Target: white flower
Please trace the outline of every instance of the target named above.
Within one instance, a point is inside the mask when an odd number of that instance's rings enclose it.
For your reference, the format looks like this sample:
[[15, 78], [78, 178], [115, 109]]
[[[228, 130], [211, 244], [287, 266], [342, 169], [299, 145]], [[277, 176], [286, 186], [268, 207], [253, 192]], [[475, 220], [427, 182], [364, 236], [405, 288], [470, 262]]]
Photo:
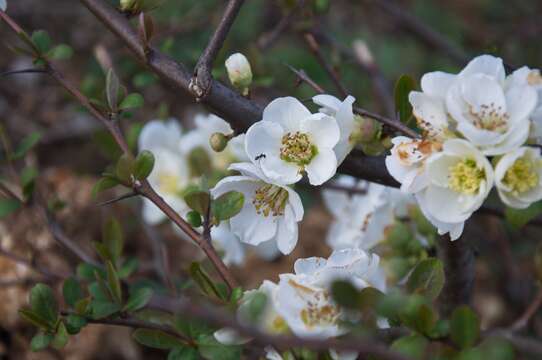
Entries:
[[[238, 149], [238, 141], [243, 142], [242, 138], [235, 140], [233, 146], [231, 143], [235, 138], [230, 141], [224, 151], [220, 152], [215, 152], [211, 146], [209, 140], [212, 135], [217, 132], [226, 135], [233, 135], [233, 130], [228, 122], [213, 114], [204, 115], [198, 114], [194, 117], [195, 128], [184, 135], [181, 140], [181, 151], [187, 156], [196, 149], [201, 149], [205, 150], [215, 169], [224, 170], [233, 162], [243, 160], [236, 157], [244, 155]], [[235, 146], [235, 150], [231, 149]]]
[[335, 304], [331, 298], [329, 291], [331, 283], [335, 280], [341, 279], [350, 281], [359, 289], [369, 286], [373, 286], [385, 290], [384, 278], [378, 267], [378, 255], [370, 256], [361, 250], [355, 249], [347, 249], [334, 252], [328, 259], [318, 258], [298, 259], [295, 264], [295, 274], [281, 274], [276, 297], [276, 309], [286, 322], [291, 330], [298, 336], [305, 337], [327, 338], [342, 335], [347, 331], [340, 324], [340, 318], [344, 315], [340, 307]]
[[[148, 122], [143, 128], [140, 134], [138, 141], [139, 150], [149, 150], [154, 154], [155, 160], [155, 165], [148, 179], [149, 183], [166, 202], [181, 215], [185, 215], [189, 210], [181, 196], [182, 192], [188, 184], [189, 180], [188, 175], [188, 168], [185, 159], [180, 150], [181, 129], [175, 119], [171, 119], [167, 122], [163, 122], [156, 120]], [[143, 217], [145, 221], [151, 224], [155, 224], [167, 219], [161, 210], [156, 207], [150, 200], [143, 199]]]
[[211, 191], [213, 197], [217, 197], [227, 192], [234, 190], [243, 193], [245, 197], [244, 205], [240, 213], [229, 220], [232, 232], [243, 242], [253, 245], [257, 245], [270, 240], [275, 241], [280, 251], [284, 254], [289, 254], [296, 245], [298, 238], [298, 222], [302, 220], [303, 214], [303, 207], [299, 196], [293, 189], [270, 181], [253, 163], [237, 163], [230, 166], [230, 170], [240, 171], [241, 175], [227, 177], [221, 180]]
[[216, 247], [224, 252], [223, 260], [226, 265], [234, 264], [237, 265], [241, 265], [245, 259], [245, 250], [238, 237], [232, 233], [227, 222], [222, 222], [218, 226], [211, 227], [211, 238]]
[[1, 10], [5, 12], [7, 9], [7, 0], [0, 0], [0, 10]]
[[252, 72], [250, 64], [247, 59], [243, 54], [239, 53], [235, 53], [229, 57], [225, 62], [225, 65], [227, 70], [228, 76], [232, 85], [241, 90], [245, 96], [248, 92], [248, 88], [252, 81]]
[[480, 151], [467, 141], [462, 139], [451, 139], [444, 142], [442, 152], [433, 154], [426, 162], [427, 175], [430, 180], [429, 186], [415, 195], [422, 211], [426, 216], [438, 229], [440, 234], [449, 232], [453, 241], [461, 234], [464, 221], [468, 219], [474, 211], [480, 207], [491, 189], [494, 177], [493, 170], [488, 160]]
[[384, 239], [386, 228], [395, 221], [394, 211], [388, 195], [392, 189], [377, 184], [360, 181], [348, 176], [342, 176], [337, 179], [338, 184], [366, 192], [352, 195], [343, 190], [325, 189], [322, 193], [324, 203], [335, 218], [328, 231], [326, 242], [333, 250], [348, 248], [354, 248], [369, 249], [375, 246], [379, 241]]
[[320, 112], [335, 118], [340, 130], [340, 137], [339, 141], [334, 148], [338, 164], [340, 165], [353, 148], [355, 144], [354, 140], [352, 137], [355, 127], [354, 114], [352, 109], [352, 105], [356, 98], [349, 96], [342, 102], [334, 96], [324, 94], [313, 96], [313, 102], [320, 106]]
[[385, 163], [387, 169], [391, 176], [401, 184], [401, 191], [408, 193], [415, 193], [426, 187], [430, 181], [426, 173], [425, 163], [428, 157], [436, 151], [440, 150], [440, 143], [427, 140], [412, 139], [404, 136], [398, 136], [392, 139], [393, 147], [390, 155], [386, 156]]
[[518, 69], [506, 78], [506, 86], [510, 87], [517, 86], [529, 86], [537, 91], [538, 99], [537, 105], [531, 115], [531, 124], [530, 137], [534, 139], [538, 144], [542, 144], [542, 77], [539, 69], [531, 69], [525, 66]]
[[457, 130], [486, 155], [497, 155], [506, 153], [522, 145], [527, 139], [529, 132], [529, 118], [537, 103], [537, 93], [532, 87], [524, 85], [510, 86], [505, 86], [505, 73], [502, 60], [488, 55], [484, 55], [474, 59], [456, 78], [448, 90], [446, 96], [446, 103], [448, 112], [457, 123]]
[[246, 134], [246, 150], [252, 162], [260, 166], [265, 176], [274, 181], [283, 184], [291, 184], [300, 180], [303, 172], [307, 173], [311, 185], [319, 185], [326, 181], [335, 174], [337, 166], [337, 159], [333, 150], [340, 137], [340, 130], [334, 118], [321, 113], [311, 114], [307, 108], [296, 99], [291, 97], [277, 98], [264, 109], [263, 119], [250, 127]]
[[542, 160], [539, 148], [523, 147], [505, 155], [499, 160], [495, 170], [495, 181], [498, 192], [502, 201], [509, 206], [515, 208], [525, 208], [534, 202], [542, 199]]

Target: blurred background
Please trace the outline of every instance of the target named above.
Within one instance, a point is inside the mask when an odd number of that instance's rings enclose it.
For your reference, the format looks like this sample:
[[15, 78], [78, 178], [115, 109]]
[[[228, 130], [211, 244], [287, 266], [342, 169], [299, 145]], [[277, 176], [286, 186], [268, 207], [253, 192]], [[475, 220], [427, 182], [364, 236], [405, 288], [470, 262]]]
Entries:
[[[215, 64], [213, 75], [227, 84], [224, 61], [233, 52], [243, 52], [251, 62], [254, 78], [251, 97], [263, 105], [275, 97], [289, 95], [308, 100], [315, 93], [310, 87], [298, 84], [295, 76], [284, 64], [301, 69], [331, 94], [336, 90], [303, 39], [303, 32], [311, 31], [320, 43], [322, 53], [337, 71], [343, 83], [361, 107], [383, 114], [393, 112], [393, 86], [399, 75], [408, 74], [418, 80], [423, 73], [435, 70], [457, 72], [473, 56], [484, 53], [499, 55], [512, 68], [519, 64], [537, 67], [542, 57], [542, 43], [540, 39], [542, 2], [537, 0], [499, 1], [484, 0], [454, 1], [407, 0], [403, 1], [338, 0], [275, 1], [247, 0]], [[98, 202], [114, 197], [115, 192], [107, 192], [94, 199], [90, 192], [100, 174], [118, 153], [115, 144], [99, 123], [84, 112], [55, 82], [41, 74], [24, 74], [0, 78], [0, 123], [2, 132], [13, 144], [35, 130], [43, 135], [40, 143], [23, 161], [38, 169], [50, 202], [58, 204], [57, 219], [66, 234], [91, 253], [91, 242], [100, 238], [102, 224], [113, 215], [120, 219], [126, 234], [127, 253], [139, 259], [139, 275], [152, 278], [153, 249], [148, 237], [159, 236], [167, 246], [172, 271], [182, 279], [191, 260], [202, 258], [194, 245], [180, 241], [169, 224], [150, 229], [142, 224], [138, 199], [133, 199], [108, 206], [96, 206]], [[8, 13], [28, 31], [45, 29], [55, 43], [66, 43], [74, 49], [72, 59], [57, 63], [62, 72], [89, 96], [98, 96], [104, 88], [104, 74], [95, 54], [106, 52], [123, 84], [144, 96], [145, 105], [121, 123], [131, 145], [135, 146], [138, 132], [146, 121], [158, 118], [176, 117], [189, 129], [195, 113], [206, 111], [194, 103], [191, 97], [168, 87], [133, 59], [127, 49], [78, 2], [71, 0], [8, 0]], [[481, 317], [483, 327], [506, 325], [518, 316], [532, 297], [534, 280], [532, 254], [540, 235], [539, 226], [527, 226], [519, 230], [495, 216], [480, 213], [469, 221], [465, 235], [476, 247], [476, 282], [474, 305]], [[37, 273], [8, 257], [0, 256], [0, 359], [140, 359], [161, 358], [165, 354], [140, 347], [131, 340], [129, 329], [99, 326], [89, 326], [62, 351], [29, 352], [29, 341], [35, 331], [18, 317], [17, 310], [27, 302], [27, 292]], [[163, 5], [151, 13], [155, 23], [154, 45], [190, 68], [194, 66], [221, 16], [226, 0], [164, 0]], [[330, 255], [324, 239], [331, 218], [323, 206], [318, 191], [300, 188], [306, 207], [306, 215], [300, 229], [300, 239], [295, 252], [270, 263], [250, 256], [242, 267], [233, 267], [234, 274], [247, 289], [258, 286], [263, 279], [275, 280], [278, 273], [291, 271], [295, 258]], [[0, 220], [0, 245], [5, 249], [55, 272], [68, 272], [78, 262], [55, 243], [38, 210], [30, 206]], [[32, 67], [31, 59], [8, 50], [18, 40], [4, 24], [0, 24], [0, 72]], [[534, 333], [542, 335], [542, 317], [534, 320]]]

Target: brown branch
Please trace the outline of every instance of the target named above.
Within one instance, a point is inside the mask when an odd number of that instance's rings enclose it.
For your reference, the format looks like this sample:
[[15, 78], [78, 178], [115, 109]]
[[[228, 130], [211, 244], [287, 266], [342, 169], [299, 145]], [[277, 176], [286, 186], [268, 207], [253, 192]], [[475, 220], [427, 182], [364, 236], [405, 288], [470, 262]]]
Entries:
[[303, 37], [306, 43], [313, 54], [321, 66], [325, 71], [334, 84], [339, 93], [341, 97], [345, 97], [349, 95], [349, 93], [339, 78], [339, 75], [336, 71], [328, 62], [325, 58], [320, 49], [320, 47], [313, 35], [309, 33], [305, 33]]
[[204, 99], [212, 89], [212, 75], [211, 73], [214, 62], [218, 54], [221, 49], [234, 21], [237, 16], [245, 0], [229, 0], [223, 15], [218, 26], [212, 36], [207, 46], [198, 61], [194, 70], [194, 76], [191, 81], [191, 89], [197, 99]]
[[437, 255], [442, 261], [444, 266], [445, 282], [443, 290], [440, 296], [440, 304], [444, 313], [449, 314], [458, 306], [464, 304], [469, 304], [471, 300], [475, 272], [474, 265], [474, 254], [472, 249], [466, 239], [462, 237], [452, 242], [447, 234], [438, 238], [436, 242], [437, 248]]
[[397, 4], [394, 0], [369, 0], [370, 3], [380, 8], [397, 20], [397, 22], [417, 36], [424, 42], [431, 47], [441, 50], [456, 62], [461, 65], [466, 64], [469, 60], [467, 53], [451, 42], [444, 36], [425, 24], [405, 9]]
[[35, 271], [43, 276], [48, 279], [63, 279], [67, 277], [67, 274], [62, 274], [50, 271], [41, 266], [33, 261], [26, 259], [7, 250], [0, 246], [0, 256], [3, 256], [17, 263], [25, 266]]
[[287, 15], [282, 17], [280, 21], [277, 24], [272, 30], [261, 35], [257, 41], [257, 45], [260, 50], [264, 51], [270, 48], [276, 41], [279, 37], [290, 25], [294, 19], [298, 12], [298, 11], [302, 9], [305, 3], [305, 0], [298, 0], [297, 3]]

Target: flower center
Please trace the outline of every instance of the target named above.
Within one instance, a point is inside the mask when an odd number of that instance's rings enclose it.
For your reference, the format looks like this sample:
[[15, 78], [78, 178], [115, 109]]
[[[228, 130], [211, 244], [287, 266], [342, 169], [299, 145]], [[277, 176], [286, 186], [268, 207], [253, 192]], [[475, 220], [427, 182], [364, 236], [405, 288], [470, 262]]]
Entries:
[[280, 158], [285, 161], [294, 163], [300, 166], [308, 165], [317, 153], [317, 148], [310, 140], [308, 134], [297, 131], [295, 132], [289, 132], [282, 137], [281, 143], [282, 145], [280, 149]]
[[289, 196], [288, 191], [278, 186], [266, 184], [256, 190], [252, 202], [256, 209], [257, 214], [262, 215], [266, 217], [270, 215], [275, 216], [280, 216], [284, 215], [284, 210]]
[[173, 194], [177, 193], [179, 189], [178, 187], [179, 177], [169, 173], [163, 172], [158, 174], [158, 187], [160, 191], [166, 194]]
[[533, 162], [528, 160], [524, 158], [519, 158], [521, 159], [516, 160], [512, 166], [507, 170], [504, 177], [503, 182], [511, 188], [513, 192], [522, 193], [530, 190], [537, 186], [539, 182], [539, 177], [535, 169]]
[[288, 330], [288, 326], [286, 322], [283, 317], [279, 316], [276, 316], [273, 320], [271, 324], [271, 328], [272, 332], [277, 333], [284, 333]]
[[450, 172], [449, 177], [449, 187], [453, 190], [457, 192], [469, 195], [472, 195], [478, 192], [481, 183], [485, 178], [485, 171], [478, 168], [475, 159], [464, 159], [449, 167]]
[[503, 110], [501, 106], [497, 106], [493, 103], [489, 104], [482, 104], [479, 111], [474, 110], [471, 106], [469, 110], [473, 124], [473, 125], [479, 129], [503, 133], [508, 129], [508, 125], [509, 115], [505, 112]]
[[[301, 319], [308, 328], [320, 325], [332, 325], [336, 324], [340, 314], [340, 309], [336, 306], [332, 304], [328, 303], [322, 304], [318, 304], [319, 301], [316, 302], [318, 303], [308, 302], [306, 307], [302, 309], [300, 313]], [[326, 291], [315, 293], [315, 297], [319, 295], [325, 297], [325, 301], [330, 298]]]

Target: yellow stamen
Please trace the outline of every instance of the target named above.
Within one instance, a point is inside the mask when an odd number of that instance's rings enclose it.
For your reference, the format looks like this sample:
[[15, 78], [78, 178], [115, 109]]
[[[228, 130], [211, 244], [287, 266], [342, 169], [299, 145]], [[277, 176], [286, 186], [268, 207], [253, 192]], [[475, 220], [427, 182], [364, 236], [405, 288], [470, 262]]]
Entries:
[[300, 166], [308, 165], [312, 159], [317, 154], [317, 150], [316, 146], [312, 144], [308, 135], [297, 131], [295, 132], [290, 132], [284, 135], [281, 141], [280, 158], [285, 161], [294, 163]]
[[470, 195], [476, 194], [479, 190], [481, 182], [485, 179], [485, 171], [477, 167], [476, 161], [473, 159], [466, 159], [456, 163], [449, 168], [450, 173], [449, 178], [449, 187], [453, 190], [460, 193]]
[[513, 190], [511, 191], [518, 193], [522, 193], [530, 190], [537, 186], [539, 182], [539, 178], [538, 174], [535, 169], [533, 162], [524, 157], [517, 159], [514, 163], [506, 172], [504, 177], [503, 182]]
[[275, 216], [279, 216], [284, 215], [284, 210], [289, 196], [288, 191], [281, 187], [269, 184], [265, 184], [256, 190], [252, 202], [256, 209], [257, 213], [266, 217], [270, 215]]

